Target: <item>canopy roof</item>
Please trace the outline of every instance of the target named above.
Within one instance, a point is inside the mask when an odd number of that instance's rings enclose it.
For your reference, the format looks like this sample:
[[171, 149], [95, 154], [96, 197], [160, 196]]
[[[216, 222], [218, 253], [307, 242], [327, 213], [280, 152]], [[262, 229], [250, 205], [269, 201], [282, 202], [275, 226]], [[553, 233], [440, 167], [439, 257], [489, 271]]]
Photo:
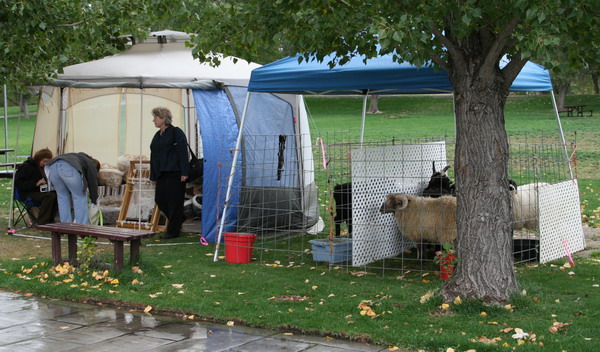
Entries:
[[[330, 69], [327, 63], [335, 56], [331, 55], [324, 58], [323, 63], [315, 60], [298, 62], [300, 55], [285, 58], [253, 70], [249, 86], [249, 91], [262, 92], [308, 93], [317, 94], [362, 94], [368, 89], [369, 93], [390, 94], [419, 94], [448, 93], [452, 92], [453, 88], [446, 71], [440, 70], [435, 71], [432, 67], [424, 66], [419, 68], [406, 62], [400, 63], [393, 61], [393, 53], [362, 61], [364, 57], [355, 57], [345, 64]], [[539, 65], [532, 62], [528, 62], [513, 83], [510, 90], [515, 91], [548, 91], [552, 89], [549, 72]], [[506, 65], [506, 59], [501, 66]]]
[[73, 87], [94, 88], [112, 87], [179, 88], [213, 89], [221, 85], [247, 86], [251, 71], [261, 65], [232, 57], [221, 57], [221, 64], [216, 68], [207, 63], [202, 63], [193, 58], [191, 48], [185, 46], [184, 38], [189, 38], [186, 33], [169, 31], [151, 33], [155, 37], [162, 39], [154, 42], [148, 40], [134, 45], [124, 52], [97, 60], [65, 67], [63, 74], [59, 74], [53, 85]]

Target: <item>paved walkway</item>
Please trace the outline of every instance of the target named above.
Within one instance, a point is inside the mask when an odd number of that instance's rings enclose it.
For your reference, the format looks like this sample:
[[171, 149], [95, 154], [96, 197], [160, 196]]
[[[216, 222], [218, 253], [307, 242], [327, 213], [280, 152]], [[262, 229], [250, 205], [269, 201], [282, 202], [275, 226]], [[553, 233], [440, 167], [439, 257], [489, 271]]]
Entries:
[[87, 352], [98, 351], [219, 351], [302, 351], [311, 352], [386, 351], [383, 347], [313, 336], [293, 335], [289, 336], [274, 331], [240, 327], [232, 327], [209, 323], [185, 322], [171, 318], [154, 316], [132, 312], [126, 312], [69, 302], [31, 297], [0, 291], [0, 351], [83, 351]]

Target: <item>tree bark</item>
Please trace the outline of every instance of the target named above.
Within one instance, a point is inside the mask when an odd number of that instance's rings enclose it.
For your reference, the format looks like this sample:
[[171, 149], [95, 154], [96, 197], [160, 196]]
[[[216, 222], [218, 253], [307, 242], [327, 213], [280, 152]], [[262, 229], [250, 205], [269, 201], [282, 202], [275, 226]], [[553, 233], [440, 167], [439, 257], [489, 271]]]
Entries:
[[368, 114], [376, 114], [381, 113], [378, 108], [378, 94], [371, 94], [370, 106], [369, 107], [367, 111]]
[[[450, 67], [449, 74], [454, 85], [457, 126], [455, 161], [455, 170], [457, 189], [457, 235], [456, 246], [459, 262], [455, 273], [442, 290], [442, 296], [448, 302], [457, 296], [498, 304], [506, 302], [518, 288], [515, 274], [512, 252], [512, 233], [510, 209], [511, 203], [508, 188], [508, 140], [504, 124], [504, 108], [508, 91], [502, 84], [504, 80], [499, 70], [490, 70], [495, 77], [478, 77], [477, 72], [465, 72], [457, 67]], [[477, 62], [469, 62], [464, 68], [480, 67]], [[475, 60], [472, 55], [468, 60]]]

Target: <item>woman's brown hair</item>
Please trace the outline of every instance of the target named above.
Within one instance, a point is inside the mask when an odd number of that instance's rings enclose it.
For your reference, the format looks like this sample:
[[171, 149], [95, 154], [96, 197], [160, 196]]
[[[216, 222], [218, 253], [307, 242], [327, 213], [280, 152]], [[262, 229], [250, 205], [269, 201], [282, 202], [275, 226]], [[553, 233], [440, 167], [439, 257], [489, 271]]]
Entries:
[[38, 150], [34, 155], [32, 159], [33, 159], [36, 164], [39, 164], [41, 160], [46, 159], [52, 159], [53, 157], [53, 153], [47, 148], [43, 148], [45, 149]]

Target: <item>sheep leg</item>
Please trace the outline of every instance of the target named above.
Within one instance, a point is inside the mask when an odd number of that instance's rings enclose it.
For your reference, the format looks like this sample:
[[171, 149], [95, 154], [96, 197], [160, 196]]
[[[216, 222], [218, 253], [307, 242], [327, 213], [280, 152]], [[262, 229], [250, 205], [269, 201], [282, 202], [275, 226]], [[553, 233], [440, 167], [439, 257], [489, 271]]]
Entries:
[[335, 227], [335, 233], [336, 237], [339, 237], [341, 232], [341, 221], [336, 212], [336, 215], [334, 219]]

